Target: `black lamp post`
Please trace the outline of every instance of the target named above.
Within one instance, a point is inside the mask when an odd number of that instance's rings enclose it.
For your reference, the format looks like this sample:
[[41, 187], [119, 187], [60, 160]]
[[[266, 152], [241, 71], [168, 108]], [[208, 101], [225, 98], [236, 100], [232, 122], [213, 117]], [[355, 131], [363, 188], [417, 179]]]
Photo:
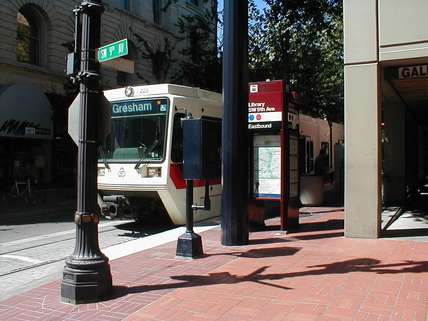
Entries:
[[[99, 73], [99, 65], [95, 58], [95, 50], [100, 46], [100, 25], [103, 8], [101, 0], [85, 0], [75, 9], [75, 13], [81, 18], [81, 35], [80, 70], [76, 77], [80, 84], [80, 120], [78, 148], [77, 210], [75, 214], [76, 232], [76, 242], [74, 252], [66, 259], [61, 286], [61, 297], [63, 302], [77, 304], [82, 303], [95, 302], [108, 293], [112, 286], [112, 281], [108, 258], [101, 252], [98, 242], [98, 226], [99, 218], [97, 212], [97, 126], [96, 111], [100, 102]], [[79, 24], [79, 19], [75, 20]], [[75, 37], [79, 37], [76, 32]]]
[[224, 47], [223, 80], [224, 109], [222, 131], [223, 159], [222, 215], [221, 220], [223, 245], [240, 245], [247, 244], [249, 236], [248, 227], [248, 213], [247, 209], [249, 196], [248, 173], [248, 130], [247, 126], [248, 108], [248, 67], [247, 60], [248, 22], [248, 0], [224, 0]]

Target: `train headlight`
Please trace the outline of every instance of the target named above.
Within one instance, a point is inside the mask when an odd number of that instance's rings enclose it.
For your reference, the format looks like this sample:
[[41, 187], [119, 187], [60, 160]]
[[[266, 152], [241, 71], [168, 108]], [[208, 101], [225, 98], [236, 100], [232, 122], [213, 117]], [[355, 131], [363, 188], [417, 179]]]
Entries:
[[161, 167], [150, 167], [148, 168], [147, 169], [147, 176], [145, 177], [160, 177], [161, 175]]
[[98, 176], [105, 176], [105, 168], [103, 167], [98, 167]]

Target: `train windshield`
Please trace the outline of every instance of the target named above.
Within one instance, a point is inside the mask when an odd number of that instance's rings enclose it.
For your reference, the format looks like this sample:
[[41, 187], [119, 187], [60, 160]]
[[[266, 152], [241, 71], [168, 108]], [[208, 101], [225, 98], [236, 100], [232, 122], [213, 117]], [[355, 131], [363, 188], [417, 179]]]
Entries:
[[164, 160], [167, 117], [169, 108], [168, 98], [160, 98], [158, 99], [130, 100], [128, 101], [112, 102], [112, 127], [110, 136], [106, 143], [103, 155], [101, 155], [104, 161], [111, 162], [123, 161], [136, 162], [155, 162]]

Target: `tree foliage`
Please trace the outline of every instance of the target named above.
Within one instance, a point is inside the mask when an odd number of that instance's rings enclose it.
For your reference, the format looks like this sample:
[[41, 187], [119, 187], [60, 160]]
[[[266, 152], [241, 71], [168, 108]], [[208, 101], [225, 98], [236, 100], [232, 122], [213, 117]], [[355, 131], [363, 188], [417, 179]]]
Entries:
[[[168, 37], [164, 37], [163, 43], [158, 39], [151, 43], [138, 34], [134, 32], [134, 36], [137, 41], [141, 46], [141, 58], [151, 61], [153, 75], [157, 83], [165, 82], [167, 78], [172, 64], [176, 62], [176, 59], [173, 58], [173, 52], [175, 49], [175, 45], [172, 45]], [[142, 79], [148, 83], [150, 83], [149, 80], [144, 78], [144, 76], [137, 72], [137, 76]], [[130, 28], [131, 32], [133, 30]]]
[[[141, 58], [151, 62], [154, 79], [158, 84], [169, 80], [176, 84], [194, 86], [217, 91], [221, 91], [221, 58], [219, 57], [216, 44], [217, 40], [217, 23], [218, 19], [217, 10], [217, 1], [207, 0], [202, 0], [202, 2], [191, 11], [179, 16], [176, 21], [177, 35], [173, 37], [172, 41], [167, 37], [150, 41], [130, 28], [136, 40], [141, 54]], [[171, 5], [178, 3], [178, 0], [167, 0], [162, 4], [161, 11], [165, 13], [169, 9]], [[152, 82], [145, 78], [140, 74], [136, 75], [148, 83]]]
[[[217, 41], [217, 23], [218, 19], [217, 10], [217, 2], [213, 1], [203, 0], [204, 6], [200, 6], [200, 12], [195, 14], [179, 16], [177, 25], [181, 37], [182, 47], [179, 51], [180, 58], [173, 78], [173, 82], [185, 85], [195, 86], [216, 91], [221, 91], [221, 80], [222, 76], [221, 61], [216, 45]], [[210, 6], [205, 5], [210, 2]]]
[[343, 58], [342, 35], [342, 1], [338, 0], [265, 0], [267, 6], [260, 12], [253, 0], [249, 0], [249, 56], [250, 78], [253, 82], [268, 79], [284, 79], [290, 84], [292, 88], [298, 91], [303, 99], [303, 112], [332, 120], [341, 120], [343, 116]]

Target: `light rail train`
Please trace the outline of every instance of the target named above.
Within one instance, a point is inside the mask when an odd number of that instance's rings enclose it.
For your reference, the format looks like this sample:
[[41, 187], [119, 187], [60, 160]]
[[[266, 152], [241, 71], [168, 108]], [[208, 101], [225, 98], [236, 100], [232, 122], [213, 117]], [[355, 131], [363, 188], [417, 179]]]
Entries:
[[[98, 202], [104, 215], [108, 217], [122, 216], [124, 214], [130, 214], [138, 220], [148, 215], [168, 216], [174, 224], [185, 224], [185, 182], [182, 177], [183, 147], [181, 121], [189, 112], [195, 119], [204, 116], [222, 119], [222, 98], [220, 94], [196, 88], [166, 84], [122, 88], [105, 91], [104, 95], [111, 104], [111, 132], [99, 158], [98, 167]], [[211, 180], [209, 190], [211, 205], [210, 210], [198, 210], [194, 215], [196, 221], [220, 215], [221, 187], [221, 180]], [[205, 188], [204, 181], [194, 181], [194, 199], [196, 203], [203, 203]]]
[[[104, 216], [113, 218], [125, 215], [132, 216], [139, 221], [147, 216], [169, 217], [173, 224], [185, 224], [185, 182], [182, 175], [183, 143], [181, 121], [189, 112], [195, 119], [203, 116], [221, 119], [223, 114], [222, 98], [221, 94], [190, 87], [168, 84], [161, 84], [121, 88], [105, 91], [104, 95], [111, 104], [111, 132], [100, 154], [98, 165], [98, 202]], [[299, 128], [300, 138], [299, 159], [300, 175], [314, 174], [314, 162], [321, 149], [326, 149], [332, 170], [336, 167], [332, 155], [335, 144], [343, 140], [343, 125], [336, 123], [328, 124], [327, 121], [300, 114]], [[221, 180], [210, 180], [209, 192], [211, 201], [211, 210], [197, 210], [193, 219], [197, 221], [221, 215]], [[204, 181], [194, 181], [194, 203], [202, 204], [204, 200], [205, 186]]]

